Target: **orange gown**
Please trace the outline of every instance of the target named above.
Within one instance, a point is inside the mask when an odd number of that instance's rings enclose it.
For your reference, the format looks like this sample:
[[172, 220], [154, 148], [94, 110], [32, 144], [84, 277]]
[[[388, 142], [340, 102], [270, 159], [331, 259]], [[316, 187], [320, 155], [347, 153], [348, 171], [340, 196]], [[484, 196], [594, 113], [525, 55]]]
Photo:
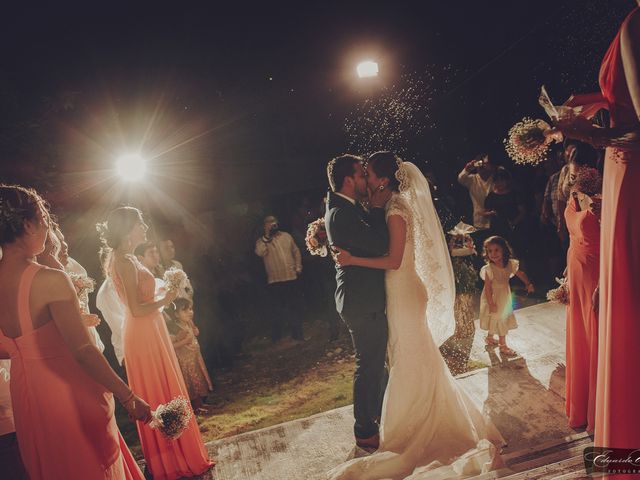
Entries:
[[[189, 395], [169, 335], [165, 322], [160, 309], [146, 316], [134, 317], [127, 306], [123, 329], [123, 342], [125, 366], [130, 387], [138, 395], [147, 401], [153, 410], [180, 395], [189, 400]], [[197, 422], [194, 415], [188, 427], [177, 440], [166, 439], [159, 431], [137, 422], [138, 431], [144, 456], [149, 470], [155, 480], [169, 480], [200, 475], [209, 469], [215, 462], [210, 461], [202, 440]], [[138, 260], [131, 256], [130, 259], [137, 269], [138, 291], [138, 298], [141, 303], [153, 302], [155, 292], [155, 281], [153, 276]], [[120, 298], [126, 304], [123, 286], [118, 276], [112, 271], [112, 277]]]
[[[600, 297], [598, 379], [596, 403], [595, 446], [636, 449], [640, 447], [640, 417], [638, 413], [638, 403], [640, 396], [640, 383], [635, 378], [640, 356], [640, 217], [637, 210], [640, 203], [640, 152], [608, 148], [606, 152], [603, 191], [601, 231]], [[621, 55], [621, 32], [631, 16], [640, 13], [636, 8], [626, 19], [604, 58], [600, 73], [600, 84], [603, 95], [608, 102], [612, 126], [640, 128], [637, 115], [632, 103], [625, 76]], [[620, 475], [626, 480], [640, 476]], [[634, 42], [640, 42], [640, 38], [633, 38]]]
[[31, 480], [101, 479], [110, 480], [144, 480], [143, 476], [120, 434], [115, 420], [113, 395], [89, 376], [76, 361], [53, 320], [34, 330], [29, 309], [29, 297], [34, 276], [42, 266], [33, 263], [23, 272], [18, 291], [18, 313], [21, 336], [12, 339], [0, 332], [0, 343], [9, 353], [11, 358], [10, 387], [17, 438], [23, 462]]
[[595, 410], [598, 348], [598, 317], [593, 308], [592, 297], [599, 280], [600, 225], [596, 216], [588, 210], [577, 211], [575, 200], [570, 197], [565, 212], [565, 218], [570, 237], [570, 244], [567, 256], [567, 270], [570, 295], [570, 303], [567, 307], [566, 320], [566, 412], [571, 427], [586, 427], [588, 432], [593, 432], [595, 423]]

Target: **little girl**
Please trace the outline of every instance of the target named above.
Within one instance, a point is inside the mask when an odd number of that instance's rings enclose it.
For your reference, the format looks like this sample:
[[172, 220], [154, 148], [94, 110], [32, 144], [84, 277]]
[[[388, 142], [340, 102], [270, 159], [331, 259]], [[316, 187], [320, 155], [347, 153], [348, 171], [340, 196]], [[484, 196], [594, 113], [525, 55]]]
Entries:
[[203, 410], [204, 400], [213, 387], [202, 356], [197, 338], [199, 331], [193, 322], [193, 303], [187, 298], [177, 298], [167, 309], [168, 314], [175, 324], [177, 332], [172, 338], [174, 349], [179, 362], [192, 405], [196, 412]]
[[[501, 355], [512, 356], [518, 355], [506, 345], [506, 335], [509, 330], [517, 328], [517, 324], [513, 311], [509, 279], [515, 275], [525, 284], [528, 293], [534, 293], [534, 287], [524, 272], [519, 270], [519, 261], [511, 258], [512, 254], [511, 248], [504, 238], [497, 236], [491, 236], [484, 241], [484, 257], [487, 264], [480, 270], [480, 276], [484, 283], [484, 287], [481, 295], [480, 312], [480, 328], [489, 332], [485, 340], [486, 344], [492, 346], [499, 345]], [[500, 337], [498, 342], [495, 338], [496, 333]]]

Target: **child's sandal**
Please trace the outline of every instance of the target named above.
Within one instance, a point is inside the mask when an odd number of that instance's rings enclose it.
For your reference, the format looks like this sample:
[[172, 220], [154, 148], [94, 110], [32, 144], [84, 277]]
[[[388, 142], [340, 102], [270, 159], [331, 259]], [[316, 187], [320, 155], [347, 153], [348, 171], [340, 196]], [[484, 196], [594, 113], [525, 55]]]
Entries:
[[518, 355], [517, 352], [516, 352], [507, 346], [505, 345], [500, 345], [500, 353], [506, 356], [516, 356]]
[[491, 337], [485, 337], [485, 344], [491, 346], [497, 346], [499, 343], [495, 338]]

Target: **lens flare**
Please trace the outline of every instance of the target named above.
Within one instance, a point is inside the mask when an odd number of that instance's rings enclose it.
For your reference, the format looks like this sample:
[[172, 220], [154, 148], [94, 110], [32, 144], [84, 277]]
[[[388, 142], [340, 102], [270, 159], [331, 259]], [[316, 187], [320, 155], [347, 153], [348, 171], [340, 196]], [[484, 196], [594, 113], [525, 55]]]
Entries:
[[124, 180], [134, 182], [142, 180], [145, 176], [146, 170], [146, 162], [144, 158], [137, 154], [127, 154], [129, 155], [124, 155], [117, 160], [116, 165], [116, 169], [119, 176]]

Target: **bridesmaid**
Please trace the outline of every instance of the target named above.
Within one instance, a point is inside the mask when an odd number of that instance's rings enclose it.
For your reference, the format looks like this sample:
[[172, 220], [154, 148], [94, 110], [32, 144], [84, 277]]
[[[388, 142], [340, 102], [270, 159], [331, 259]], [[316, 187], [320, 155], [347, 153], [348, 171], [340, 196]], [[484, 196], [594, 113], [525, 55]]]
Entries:
[[596, 389], [598, 346], [598, 320], [596, 311], [592, 300], [598, 286], [600, 253], [600, 212], [597, 198], [589, 205], [589, 197], [600, 196], [602, 188], [602, 178], [599, 172], [594, 168], [597, 160], [597, 152], [590, 146], [580, 142], [569, 164], [569, 174], [571, 189], [568, 203], [564, 213], [570, 239], [570, 244], [567, 254], [567, 266], [566, 273], [570, 294], [570, 303], [567, 307], [566, 318], [566, 412], [571, 428], [586, 427], [587, 432], [593, 433], [595, 424]]
[[[625, 20], [605, 56], [600, 71], [600, 84], [602, 92], [609, 105], [611, 128], [598, 128], [581, 118], [564, 120], [557, 126], [568, 136], [586, 141], [597, 147], [607, 147], [603, 184], [600, 283], [598, 381], [596, 397], [595, 446], [636, 449], [640, 446], [640, 418], [637, 414], [637, 400], [640, 396], [640, 383], [634, 381], [632, 371], [640, 359], [640, 323], [637, 316], [640, 311], [640, 258], [637, 253], [640, 242], [640, 218], [637, 214], [637, 206], [640, 202], [640, 66], [640, 9], [635, 8]], [[620, 475], [620, 478], [628, 479], [640, 476]]]
[[112, 480], [142, 480], [143, 476], [121, 437], [115, 420], [113, 394], [117, 397], [132, 417], [145, 422], [150, 420], [150, 406], [134, 394], [109, 366], [105, 359], [92, 342], [86, 327], [82, 323], [78, 299], [69, 278], [64, 272], [42, 266], [35, 262], [35, 256], [43, 252], [49, 229], [49, 216], [42, 198], [33, 190], [17, 186], [0, 185], [0, 244], [2, 251], [0, 268], [0, 357], [11, 357], [11, 376], [10, 385], [17, 438], [22, 458], [29, 477], [33, 480], [82, 478]]
[[[131, 207], [121, 207], [111, 212], [106, 222], [99, 225], [104, 249], [110, 253], [106, 257], [105, 270], [112, 279], [125, 309], [123, 336], [124, 357], [130, 387], [144, 395], [154, 409], [178, 396], [189, 397], [161, 310], [176, 298], [177, 290], [170, 290], [160, 300], [154, 300], [155, 282], [153, 275], [132, 255], [136, 247], [146, 241], [147, 226], [144, 222], [140, 211]], [[194, 416], [185, 432], [176, 440], [165, 439], [160, 432], [138, 424], [138, 431], [147, 467], [155, 480], [170, 480], [201, 475], [214, 464], [208, 457]]]

